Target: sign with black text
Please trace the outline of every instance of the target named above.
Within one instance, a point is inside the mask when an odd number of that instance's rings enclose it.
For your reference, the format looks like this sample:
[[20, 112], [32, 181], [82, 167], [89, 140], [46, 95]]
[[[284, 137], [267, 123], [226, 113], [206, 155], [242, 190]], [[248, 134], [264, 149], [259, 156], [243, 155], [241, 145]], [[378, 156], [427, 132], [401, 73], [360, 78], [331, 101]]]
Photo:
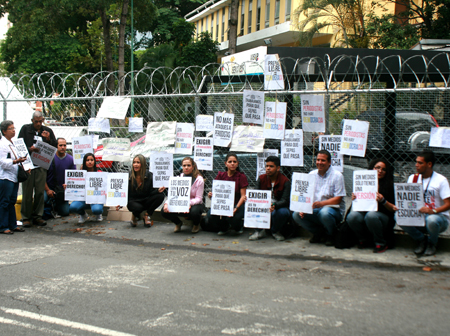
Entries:
[[86, 204], [105, 204], [106, 200], [107, 185], [108, 173], [100, 172], [86, 172]]
[[290, 208], [291, 211], [301, 212], [309, 214], [313, 214], [313, 207], [315, 187], [315, 182], [316, 176], [311, 174], [300, 173], [294, 172], [292, 176]]
[[341, 143], [342, 139], [342, 135], [319, 135], [319, 150], [327, 150], [331, 155], [331, 166], [342, 173], [344, 168], [344, 161], [343, 156], [340, 152]]
[[271, 217], [270, 206], [271, 208], [271, 191], [263, 190], [248, 190], [247, 188], [246, 193], [247, 200], [245, 203], [244, 226], [249, 228], [270, 229]]
[[264, 109], [264, 92], [256, 91], [244, 90], [243, 95], [243, 108], [242, 121], [245, 123], [249, 123], [263, 125]]
[[85, 201], [86, 197], [86, 170], [65, 170], [65, 182], [66, 186], [65, 191], [65, 201]]
[[199, 170], [204, 170], [213, 171], [213, 150], [214, 152], [213, 143], [213, 138], [203, 138], [197, 137], [195, 139], [194, 160], [196, 163]]
[[235, 185], [234, 181], [213, 180], [212, 187], [211, 210], [211, 214], [216, 215], [232, 217], [234, 209]]
[[425, 216], [418, 211], [424, 206], [423, 187], [421, 183], [394, 183], [395, 197], [395, 202], [398, 209], [399, 209], [395, 214], [396, 221], [399, 226], [410, 226], [425, 227]]
[[153, 188], [165, 187], [169, 187], [169, 181], [173, 174], [173, 154], [169, 153], [155, 153], [151, 155], [151, 165], [153, 176]]
[[358, 170], [353, 172], [353, 192], [356, 197], [356, 199], [352, 201], [352, 211], [358, 211], [365, 212], [378, 210], [378, 203], [376, 199], [377, 194], [378, 190], [378, 185], [377, 170]]
[[129, 173], [108, 173], [107, 188], [107, 195], [106, 206], [126, 206], [128, 202], [128, 191]]
[[171, 177], [169, 183], [168, 198], [167, 202], [168, 206], [168, 211], [176, 213], [185, 213], [189, 212], [190, 204], [191, 177]]
[[42, 141], [38, 140], [36, 141], [35, 147], [39, 149], [39, 152], [33, 152], [31, 155], [31, 159], [34, 165], [37, 166], [44, 168], [44, 169], [48, 170], [57, 150], [58, 149]]
[[234, 114], [228, 113], [224, 113], [216, 112], [214, 115], [214, 145], [221, 147], [228, 147], [232, 139], [233, 131], [234, 118]]

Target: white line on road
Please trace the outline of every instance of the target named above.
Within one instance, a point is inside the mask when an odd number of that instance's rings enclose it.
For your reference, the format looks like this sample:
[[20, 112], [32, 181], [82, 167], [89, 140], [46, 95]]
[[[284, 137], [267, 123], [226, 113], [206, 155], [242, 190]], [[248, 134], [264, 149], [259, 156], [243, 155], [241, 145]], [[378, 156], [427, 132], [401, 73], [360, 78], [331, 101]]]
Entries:
[[64, 336], [76, 336], [73, 334], [69, 334], [66, 332], [62, 332], [62, 331], [47, 329], [49, 328], [38, 327], [31, 324], [18, 321], [4, 318], [0, 316], [0, 323], [13, 325], [16, 326], [22, 327], [34, 330], [38, 330], [42, 332], [51, 333]]
[[18, 309], [12, 309], [4, 307], [0, 307], [0, 311], [1, 310], [7, 313], [19, 316], [36, 320], [44, 322], [63, 326], [86, 331], [103, 335], [108, 336], [137, 336], [135, 335], [121, 332], [98, 327], [76, 322], [35, 313], [30, 312]]

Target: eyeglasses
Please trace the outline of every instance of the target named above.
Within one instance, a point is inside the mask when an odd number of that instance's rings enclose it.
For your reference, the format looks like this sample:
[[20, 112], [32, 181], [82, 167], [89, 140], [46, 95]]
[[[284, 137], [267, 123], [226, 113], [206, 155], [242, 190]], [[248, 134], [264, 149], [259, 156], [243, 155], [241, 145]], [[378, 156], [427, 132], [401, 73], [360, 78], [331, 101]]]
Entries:
[[17, 128], [13, 127], [11, 128], [7, 128], [7, 130], [15, 130]]
[[376, 170], [380, 170], [386, 172], [386, 168], [380, 166], [376, 166], [372, 169]]

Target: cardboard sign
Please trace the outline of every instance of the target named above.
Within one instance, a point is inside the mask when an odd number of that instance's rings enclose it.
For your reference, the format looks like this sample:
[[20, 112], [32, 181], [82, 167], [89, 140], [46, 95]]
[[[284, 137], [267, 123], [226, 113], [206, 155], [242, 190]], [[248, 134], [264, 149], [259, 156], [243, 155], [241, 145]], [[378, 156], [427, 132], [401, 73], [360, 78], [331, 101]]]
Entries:
[[376, 170], [358, 170], [353, 172], [353, 192], [357, 198], [352, 201], [352, 211], [362, 211], [360, 212], [377, 211], [378, 209], [378, 203], [376, 200], [378, 189], [378, 179]]
[[231, 141], [233, 133], [234, 115], [235, 114], [215, 112], [214, 117], [214, 145], [221, 147], [228, 147]]
[[39, 149], [39, 152], [33, 152], [31, 155], [31, 159], [34, 165], [37, 166], [41, 167], [47, 170], [48, 170], [57, 150], [58, 149], [46, 143], [39, 140], [36, 141], [35, 147]]
[[107, 161], [130, 162], [130, 138], [106, 138], [101, 140], [104, 146], [103, 151], [102, 160]]
[[432, 147], [450, 148], [450, 127], [432, 127], [431, 130], [430, 135], [429, 146]]
[[264, 147], [265, 139], [263, 135], [263, 127], [259, 126], [249, 126], [239, 125], [234, 128], [233, 137], [231, 145], [230, 151], [243, 152], [262, 152]]
[[423, 192], [423, 188], [422, 184], [416, 183], [394, 183], [395, 197], [395, 202], [398, 209], [399, 209], [395, 214], [396, 221], [399, 226], [410, 226], [425, 227], [425, 216], [418, 211], [424, 206]]
[[271, 208], [271, 191], [264, 190], [248, 190], [247, 188], [246, 192], [247, 200], [245, 204], [244, 226], [249, 228], [270, 229], [271, 217], [270, 206]]
[[151, 163], [151, 167], [153, 175], [153, 188], [165, 187], [169, 187], [169, 182], [171, 177], [173, 177], [173, 154], [169, 153], [156, 153], [151, 155], [150, 159]]
[[207, 131], [207, 132], [215, 130], [214, 129], [214, 117], [211, 115], [198, 115], [197, 114], [195, 123], [196, 131]]
[[213, 139], [209, 138], [202, 138], [198, 137], [200, 138], [195, 138], [194, 160], [196, 163], [199, 170], [206, 170], [213, 171], [213, 152], [214, 151], [213, 144]]
[[35, 168], [32, 162], [27, 148], [23, 138], [12, 139], [15, 148], [13, 148], [14, 151], [17, 156], [17, 158], [26, 156], [26, 160], [22, 163], [23, 166], [25, 171], [28, 171], [29, 169], [33, 169]]
[[287, 103], [281, 102], [266, 102], [265, 111], [264, 136], [266, 138], [283, 140], [285, 133], [286, 111], [287, 107]]
[[145, 147], [151, 149], [156, 149], [161, 147], [174, 145], [176, 136], [176, 122], [151, 122], [147, 124], [147, 129], [145, 143]]
[[325, 120], [325, 116], [324, 95], [301, 95], [301, 105], [302, 125], [302, 129], [306, 132], [326, 132]]
[[89, 153], [93, 153], [93, 140], [92, 136], [84, 136], [82, 137], [75, 137], [72, 139], [73, 147], [73, 153], [74, 163], [77, 164], [82, 164], [84, 156]]
[[341, 154], [345, 155], [363, 157], [365, 156], [366, 149], [369, 129], [369, 122], [363, 121], [354, 120], [350, 120], [344, 119], [343, 132], [342, 136], [341, 149]]
[[295, 130], [295, 133], [290, 132], [286, 132], [285, 135], [292, 136], [292, 138], [281, 141], [281, 166], [291, 166], [295, 167], [304, 165], [303, 158], [303, 134], [302, 130]]
[[131, 98], [127, 97], [115, 96], [111, 96], [109, 97], [105, 97], [97, 115], [97, 118], [110, 118], [124, 120], [131, 102]]
[[128, 193], [129, 173], [108, 173], [107, 186], [107, 193], [106, 206], [126, 206], [128, 202]]
[[141, 117], [133, 117], [135, 118], [130, 118], [128, 119], [129, 123], [129, 127], [128, 130], [130, 133], [133, 132], [139, 133], [143, 132], [143, 118]]
[[167, 204], [168, 204], [168, 211], [176, 213], [185, 213], [189, 212], [190, 200], [191, 181], [191, 177], [171, 177], [170, 179]]
[[65, 170], [65, 182], [66, 186], [65, 193], [65, 201], [85, 201], [86, 197], [86, 170]]
[[105, 204], [106, 200], [107, 190], [107, 185], [108, 173], [100, 172], [86, 172], [86, 204]]
[[176, 128], [175, 154], [185, 154], [190, 155], [192, 154], [193, 146], [194, 124], [190, 123], [177, 123]]
[[292, 176], [291, 193], [290, 210], [292, 211], [301, 212], [309, 214], [313, 214], [313, 209], [315, 186], [316, 176], [311, 174], [300, 173], [294, 172]]
[[274, 156], [278, 157], [279, 153], [278, 149], [264, 149], [262, 153], [257, 153], [257, 165], [256, 176], [256, 180], [258, 180], [259, 176], [264, 174], [266, 173], [265, 168], [265, 160], [270, 156]]
[[214, 215], [227, 216], [232, 217], [234, 209], [235, 185], [235, 181], [229, 181], [213, 180], [212, 187], [211, 210], [211, 214]]
[[243, 95], [243, 104], [242, 121], [245, 123], [250, 123], [254, 124], [263, 125], [264, 111], [264, 92], [256, 91], [244, 90]]
[[272, 55], [268, 54], [265, 58], [264, 79], [264, 90], [285, 90], [284, 79], [283, 74], [278, 54], [274, 54]]
[[88, 122], [88, 131], [91, 132], [99, 132], [110, 133], [110, 123], [109, 119], [101, 118], [90, 118]]
[[331, 166], [342, 173], [344, 169], [344, 158], [342, 154], [340, 154], [340, 150], [342, 139], [342, 135], [320, 135], [319, 138], [319, 150], [327, 150], [331, 155]]

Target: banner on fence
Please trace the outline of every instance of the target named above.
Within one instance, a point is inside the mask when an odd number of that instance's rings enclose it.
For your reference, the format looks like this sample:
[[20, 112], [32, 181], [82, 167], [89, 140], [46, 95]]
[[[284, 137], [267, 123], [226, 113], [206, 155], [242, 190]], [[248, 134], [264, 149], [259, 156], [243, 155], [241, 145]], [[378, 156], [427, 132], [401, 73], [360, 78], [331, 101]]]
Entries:
[[291, 193], [290, 210], [309, 214], [313, 214], [313, 207], [315, 187], [315, 180], [316, 176], [311, 174], [300, 173], [294, 172], [292, 176]]
[[281, 141], [281, 166], [291, 166], [295, 167], [304, 165], [303, 158], [303, 130], [296, 130], [293, 133], [291, 129], [290, 132], [286, 131], [285, 133], [285, 140]]
[[139, 133], [143, 132], [143, 118], [141, 117], [134, 117], [128, 119], [129, 123], [129, 127], [128, 130], [130, 133], [133, 132]]
[[210, 115], [198, 115], [197, 114], [195, 123], [196, 129], [196, 131], [207, 131], [207, 132], [215, 130], [214, 129], [214, 116]]
[[378, 190], [378, 185], [377, 170], [358, 170], [353, 172], [353, 192], [356, 197], [356, 199], [352, 201], [352, 211], [362, 211], [360, 212], [377, 211], [378, 209], [378, 203], [376, 199], [377, 194]]
[[264, 111], [264, 92], [259, 91], [243, 90], [243, 110], [242, 119], [244, 123], [250, 123], [254, 124], [263, 125]]
[[107, 187], [108, 173], [100, 172], [86, 172], [86, 204], [106, 204]]
[[32, 162], [27, 148], [23, 138], [17, 138], [12, 140], [15, 147], [15, 151], [18, 158], [21, 157], [26, 157], [26, 160], [22, 163], [23, 165], [24, 170], [27, 171], [30, 169], [34, 169], [35, 168]]
[[342, 173], [344, 166], [344, 161], [343, 156], [340, 152], [340, 148], [342, 140], [342, 135], [319, 135], [319, 150], [327, 150], [331, 155], [331, 166]]
[[192, 153], [193, 142], [194, 128], [194, 123], [177, 123], [176, 130], [175, 153], [178, 154], [184, 154], [191, 155]]
[[97, 118], [108, 118], [124, 120], [126, 116], [129, 106], [131, 102], [131, 98], [127, 97], [119, 96], [112, 96], [104, 98], [101, 106], [97, 115]]
[[194, 160], [196, 163], [199, 170], [204, 170], [213, 171], [213, 150], [214, 152], [213, 143], [213, 138], [196, 137], [195, 139]]
[[400, 226], [412, 226], [425, 227], [425, 216], [418, 211], [424, 206], [423, 189], [422, 184], [416, 183], [394, 183], [395, 195], [395, 201], [396, 205], [399, 210], [395, 213], [396, 223]]
[[214, 146], [224, 147], [228, 147], [231, 141], [233, 133], [234, 118], [234, 114], [222, 112], [223, 113], [217, 112], [214, 115]]
[[151, 165], [153, 176], [153, 187], [155, 188], [164, 187], [168, 188], [170, 179], [173, 175], [173, 154], [169, 153], [155, 153], [150, 156]]
[[107, 193], [106, 206], [126, 206], [128, 202], [128, 193], [129, 173], [108, 173], [107, 186]]
[[285, 131], [286, 115], [287, 104], [283, 102], [266, 102], [265, 111], [264, 136], [266, 138], [284, 140]]
[[57, 150], [58, 149], [46, 143], [39, 140], [36, 141], [35, 147], [39, 149], [39, 152], [33, 152], [31, 155], [31, 159], [34, 165], [37, 166], [41, 167], [47, 170], [48, 170]]
[[255, 153], [262, 152], [264, 147], [265, 139], [263, 135], [263, 127], [259, 126], [249, 126], [239, 125], [234, 128], [233, 137], [231, 145], [230, 151], [245, 152], [253, 152]]
[[90, 118], [88, 122], [88, 131], [91, 132], [99, 132], [110, 133], [110, 120], [106, 118]]
[[429, 146], [432, 147], [450, 148], [450, 127], [432, 127], [431, 130], [430, 135]]
[[283, 73], [282, 70], [278, 54], [269, 54], [265, 56], [264, 79], [264, 90], [283, 90], [285, 89]]
[[361, 157], [365, 156], [366, 149], [369, 129], [369, 122], [356, 120], [350, 120], [344, 119], [342, 139], [341, 146], [341, 154], [345, 155]]
[[270, 156], [274, 156], [278, 157], [279, 153], [278, 149], [264, 149], [263, 152], [257, 153], [257, 165], [256, 176], [256, 180], [258, 180], [259, 176], [266, 173], [265, 166], [265, 162], [266, 158]]
[[211, 215], [227, 216], [232, 217], [234, 209], [235, 185], [234, 181], [213, 180], [212, 185], [211, 211]]
[[175, 142], [176, 134], [176, 121], [171, 121], [169, 122], [151, 122], [147, 124], [146, 138], [145, 143], [145, 147], [151, 149], [155, 149], [167, 146], [173, 146]]
[[65, 182], [66, 186], [65, 191], [65, 201], [85, 201], [86, 197], [86, 170], [65, 170]]
[[191, 177], [171, 177], [170, 179], [167, 204], [168, 204], [168, 209], [170, 212], [181, 213], [185, 213], [189, 212], [190, 201]]
[[74, 137], [72, 140], [73, 148], [73, 153], [74, 163], [77, 164], [82, 164], [84, 156], [89, 153], [94, 153], [93, 146], [93, 140], [92, 136], [87, 135], [89, 136], [78, 137]]
[[103, 151], [102, 160], [107, 161], [111, 161], [126, 162], [130, 161], [130, 138], [106, 138], [102, 139], [103, 147]]
[[308, 132], [326, 132], [325, 120], [325, 116], [324, 95], [301, 95], [301, 107], [302, 123], [302, 127], [303, 131]]
[[271, 191], [255, 190], [248, 190], [247, 188], [246, 193], [247, 200], [245, 203], [244, 226], [249, 228], [270, 229], [271, 217], [270, 206], [271, 208]]

